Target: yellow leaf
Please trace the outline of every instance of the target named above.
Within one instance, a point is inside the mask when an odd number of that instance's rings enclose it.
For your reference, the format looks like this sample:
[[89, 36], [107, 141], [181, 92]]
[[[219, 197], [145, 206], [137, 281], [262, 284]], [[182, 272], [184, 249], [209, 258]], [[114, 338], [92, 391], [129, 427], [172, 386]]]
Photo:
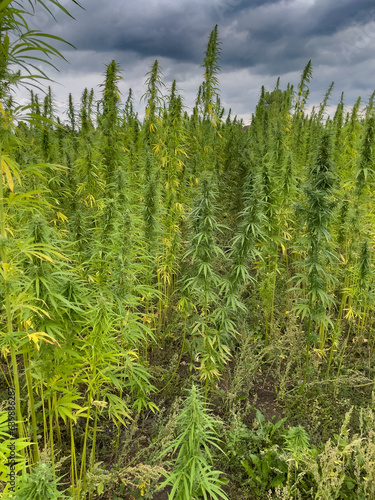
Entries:
[[68, 220], [67, 216], [61, 213], [62, 212], [57, 212], [57, 218], [64, 222], [68, 222]]
[[347, 308], [349, 309], [345, 309], [345, 311], [348, 311], [346, 315], [345, 314], [345, 319], [353, 319], [354, 317], [354, 311], [352, 307]]
[[5, 347], [5, 348], [2, 349], [1, 353], [4, 358], [5, 358], [9, 355], [10, 351], [9, 349]]
[[[20, 176], [19, 172], [19, 168], [16, 162], [8, 156], [4, 154], [2, 156], [2, 172], [3, 170], [3, 166], [8, 169], [8, 174], [4, 171], [7, 177], [9, 183], [8, 176], [12, 177], [12, 175], [16, 178], [20, 185], [22, 185]], [[13, 177], [11, 181], [13, 184]]]
[[128, 355], [134, 357], [136, 359], [138, 359], [138, 357], [137, 353], [132, 350], [130, 350], [126, 352]]
[[[44, 332], [33, 332], [35, 333], [27, 334], [27, 336], [31, 342], [32, 340], [36, 345], [38, 351], [40, 350], [39, 341], [39, 340], [43, 340], [43, 341], [52, 345], [56, 345], [59, 347], [61, 347], [59, 343], [52, 337], [46, 333]], [[47, 340], [50, 339], [52, 340]]]
[[4, 175], [5, 174], [8, 184], [9, 188], [13, 193], [14, 191], [14, 184], [12, 176], [10, 170], [8, 166], [4, 160], [4, 158], [2, 158], [1, 161], [1, 171]]
[[95, 400], [91, 403], [95, 406], [99, 408], [104, 408], [109, 405], [108, 404], [106, 401], [104, 401]]
[[5, 111], [1, 102], [0, 103], [0, 111], [5, 121], [6, 120], [10, 120], [8, 121], [12, 122], [11, 118]]

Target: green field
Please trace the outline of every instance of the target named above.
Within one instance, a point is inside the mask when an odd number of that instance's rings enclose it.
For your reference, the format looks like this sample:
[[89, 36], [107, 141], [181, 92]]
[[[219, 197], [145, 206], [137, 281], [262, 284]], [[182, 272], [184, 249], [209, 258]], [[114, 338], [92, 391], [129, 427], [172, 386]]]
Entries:
[[[176, 83], [166, 89], [158, 61], [147, 72], [141, 120], [136, 113], [131, 90], [123, 102], [118, 88], [122, 70], [114, 60], [107, 65], [100, 95], [86, 88], [81, 97], [69, 95], [69, 106], [64, 115], [57, 115], [51, 90], [44, 94], [33, 86], [46, 79], [37, 62], [58, 55], [54, 38], [29, 31], [27, 21], [33, 14], [29, 4], [1, 0], [0, 5], [0, 274], [0, 498], [17, 500], [90, 499], [250, 499], [375, 499], [375, 406], [374, 391], [375, 329], [374, 321], [375, 123], [374, 94], [347, 107], [342, 96], [332, 117], [326, 111], [333, 83], [319, 105], [307, 114], [312, 65], [308, 62], [298, 82], [262, 90], [249, 127], [222, 107], [220, 99], [220, 41], [217, 25], [209, 36], [202, 67], [202, 81], [193, 110], [185, 108]], [[13, 89], [22, 84], [30, 86], [30, 104], [22, 107], [15, 103]], [[61, 4], [51, 0], [38, 7]]]

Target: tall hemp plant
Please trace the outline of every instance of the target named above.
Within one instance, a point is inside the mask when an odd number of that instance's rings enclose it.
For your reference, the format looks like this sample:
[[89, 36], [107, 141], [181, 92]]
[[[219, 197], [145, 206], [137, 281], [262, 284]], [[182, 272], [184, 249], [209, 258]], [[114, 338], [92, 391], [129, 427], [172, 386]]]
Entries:
[[291, 126], [292, 135], [291, 140], [296, 163], [301, 168], [303, 168], [307, 153], [306, 129], [308, 128], [304, 126], [306, 122], [305, 110], [308, 99], [310, 93], [309, 86], [312, 76], [312, 64], [310, 60], [305, 67], [302, 73], [295, 97], [294, 109]]
[[159, 269], [161, 246], [161, 214], [163, 207], [160, 193], [161, 171], [163, 160], [161, 153], [160, 142], [162, 122], [161, 118], [164, 101], [163, 90], [165, 86], [162, 80], [162, 73], [159, 63], [156, 59], [151, 69], [147, 74], [147, 90], [142, 97], [146, 102], [146, 110], [143, 128], [143, 136], [144, 188], [144, 199], [143, 210], [145, 246], [147, 250], [145, 257], [146, 261], [144, 278], [146, 284], [150, 289], [157, 282], [157, 294], [148, 293], [146, 304], [146, 314], [151, 316], [154, 328], [156, 328], [156, 319], [158, 315], [155, 309], [154, 299], [156, 294], [159, 298], [159, 305], [162, 292]]
[[374, 162], [372, 153], [374, 142], [374, 118], [372, 108], [372, 96], [371, 96], [362, 127], [362, 138], [358, 134], [358, 113], [357, 104], [353, 107], [351, 119], [342, 133], [344, 144], [350, 141], [354, 158], [347, 164], [347, 168], [341, 167], [341, 171], [344, 194], [339, 215], [337, 238], [341, 256], [340, 269], [341, 286], [337, 323], [343, 327], [347, 327], [338, 370], [340, 371], [350, 336], [356, 332], [360, 336], [364, 335], [366, 325], [369, 319], [369, 304], [371, 300], [371, 293], [369, 287], [371, 275], [369, 244], [371, 236], [372, 219], [371, 215], [372, 195], [371, 187], [374, 176]]
[[355, 176], [355, 219], [353, 239], [357, 239], [360, 243], [357, 252], [357, 267], [358, 285], [355, 295], [358, 304], [359, 326], [358, 330], [360, 334], [364, 333], [366, 325], [369, 319], [369, 301], [370, 297], [368, 289], [369, 285], [368, 281], [371, 275], [371, 254], [369, 244], [373, 220], [371, 216], [371, 207], [373, 204], [373, 189], [375, 177], [375, 164], [373, 152], [375, 143], [375, 116], [372, 110], [372, 96], [363, 126], [364, 130], [360, 148], [360, 153], [356, 163]]
[[308, 177], [304, 187], [306, 202], [300, 208], [303, 227], [303, 232], [298, 250], [305, 256], [302, 273], [297, 273], [295, 277], [297, 278], [296, 286], [301, 294], [295, 309], [300, 316], [302, 320], [307, 319], [306, 336], [306, 349], [304, 379], [301, 387], [303, 391], [308, 371], [311, 346], [317, 345], [323, 357], [327, 342], [329, 329], [335, 328], [328, 312], [334, 301], [330, 292], [334, 279], [328, 268], [328, 264], [334, 261], [336, 257], [329, 247], [329, 243], [331, 238], [330, 229], [333, 217], [334, 202], [332, 198], [335, 178], [331, 156], [331, 138], [329, 133], [323, 132], [316, 152], [308, 172]]
[[190, 258], [192, 275], [185, 273], [183, 289], [196, 305], [196, 313], [193, 318], [193, 323], [191, 327], [191, 357], [196, 356], [200, 363], [200, 376], [205, 385], [205, 391], [206, 397], [211, 382], [220, 376], [220, 374], [230, 355], [225, 331], [221, 330], [217, 323], [218, 291], [222, 280], [215, 270], [215, 260], [224, 254], [215, 241], [219, 228], [215, 218], [215, 203], [216, 193], [213, 183], [207, 177], [201, 181], [200, 192], [200, 197], [197, 201], [191, 213], [191, 227], [192, 233], [190, 246], [186, 253], [184, 258]]
[[219, 90], [218, 83], [218, 74], [220, 70], [219, 62], [221, 54], [219, 37], [217, 24], [210, 35], [206, 50], [203, 64], [204, 72], [204, 79], [200, 87], [196, 101], [196, 106], [197, 118], [201, 120], [200, 126], [196, 121], [196, 128], [192, 138], [193, 142], [192, 146], [193, 160], [200, 171], [214, 172], [218, 162], [220, 162], [219, 148], [218, 148], [220, 136], [219, 131], [220, 117], [221, 109], [218, 105]]
[[80, 110], [78, 116], [79, 130], [77, 134], [77, 156], [72, 166], [72, 173], [73, 181], [70, 186], [71, 190], [71, 202], [66, 212], [68, 218], [70, 235], [76, 250], [76, 255], [79, 261], [87, 261], [90, 255], [90, 249], [93, 245], [93, 237], [96, 225], [96, 217], [103, 194], [105, 184], [99, 168], [101, 154], [99, 141], [95, 132], [92, 115], [92, 109], [94, 97], [94, 93], [85, 88], [82, 94]]
[[258, 184], [259, 194], [262, 200], [265, 219], [264, 230], [267, 236], [262, 246], [262, 255], [264, 255], [264, 262], [260, 264], [259, 277], [259, 291], [264, 303], [263, 307], [265, 319], [265, 342], [269, 343], [269, 332], [274, 320], [275, 299], [277, 282], [277, 278], [280, 274], [279, 269], [280, 262], [279, 255], [280, 248], [286, 248], [287, 243], [285, 236], [287, 230], [286, 223], [290, 223], [283, 212], [283, 194], [279, 188], [285, 179], [283, 175], [287, 158], [286, 136], [290, 117], [291, 95], [290, 91], [281, 92], [278, 81], [275, 88], [271, 93], [263, 90], [261, 98], [264, 102], [262, 112], [263, 129], [265, 130], [264, 139], [264, 148], [262, 156], [259, 160], [259, 180]]
[[158, 265], [158, 277], [159, 289], [162, 293], [159, 305], [159, 323], [164, 319], [170, 307], [173, 294], [175, 290], [181, 256], [182, 224], [184, 208], [185, 188], [185, 174], [187, 154], [185, 150], [185, 137], [182, 115], [182, 99], [177, 93], [176, 83], [174, 80], [168, 101], [168, 105], [159, 135], [159, 142], [157, 146], [157, 157], [161, 159], [161, 194], [164, 207], [161, 226], [163, 243]]
[[227, 307], [235, 314], [245, 307], [241, 300], [241, 286], [250, 281], [254, 280], [249, 269], [249, 261], [261, 257], [257, 248], [257, 244], [264, 239], [264, 232], [263, 228], [265, 220], [264, 209], [264, 204], [258, 195], [258, 187], [259, 180], [253, 177], [252, 173], [249, 173], [244, 186], [244, 193], [245, 207], [239, 215], [238, 231], [231, 243], [231, 248], [229, 256], [230, 268], [224, 283], [223, 289]]
[[[10, 357], [8, 384], [14, 387], [16, 404], [16, 420], [20, 440], [30, 433], [21, 406], [22, 396], [21, 389], [22, 377], [26, 375], [28, 393], [31, 403], [31, 431], [34, 441], [32, 458], [22, 447], [21, 452], [24, 459], [29, 458], [29, 465], [38, 460], [38, 453], [36, 435], [36, 419], [32, 381], [29, 370], [28, 361], [33, 345], [40, 347], [40, 343], [47, 342], [57, 346], [57, 341], [45, 332], [35, 331], [33, 319], [50, 316], [45, 306], [30, 287], [30, 279], [24, 274], [24, 264], [34, 259], [38, 262], [47, 261], [53, 263], [55, 258], [63, 257], [50, 245], [28, 239], [19, 222], [37, 213], [43, 214], [49, 205], [44, 198], [41, 190], [27, 191], [27, 177], [37, 175], [43, 178], [43, 165], [27, 165], [20, 167], [12, 157], [14, 134], [14, 120], [23, 112], [23, 120], [32, 121], [32, 116], [25, 114], [26, 110], [19, 106], [4, 108], [3, 104], [8, 98], [12, 86], [19, 85], [37, 84], [41, 80], [48, 80], [47, 76], [37, 64], [41, 61], [53, 66], [52, 60], [54, 56], [62, 58], [61, 54], [53, 45], [54, 41], [63, 41], [61, 38], [34, 30], [29, 30], [28, 21], [33, 14], [32, 2], [13, 2], [5, 0], [0, 3], [0, 40], [2, 53], [1, 62], [0, 91], [0, 162], [1, 166], [0, 185], [1, 287], [4, 300], [4, 307], [1, 312], [2, 332], [0, 340], [1, 349], [6, 358]], [[34, 3], [51, 15], [50, 8], [51, 4], [67, 14], [67, 9], [57, 0], [44, 2], [38, 0]], [[24, 364], [20, 364], [22, 353]], [[26, 367], [26, 374], [22, 373]]]

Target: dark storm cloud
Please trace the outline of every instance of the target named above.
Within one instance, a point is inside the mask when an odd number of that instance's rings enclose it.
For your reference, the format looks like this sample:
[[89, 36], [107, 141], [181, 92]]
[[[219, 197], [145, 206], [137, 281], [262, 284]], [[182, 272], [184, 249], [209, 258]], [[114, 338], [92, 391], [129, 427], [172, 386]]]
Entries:
[[[223, 52], [225, 63], [234, 67], [252, 66], [260, 64], [273, 74], [295, 70], [303, 63], [311, 59], [319, 61], [323, 54], [331, 53], [332, 64], [338, 55], [338, 47], [334, 42], [334, 35], [351, 26], [358, 26], [361, 21], [366, 22], [375, 18], [373, 0], [365, 0], [357, 2], [347, 0], [339, 3], [335, 1], [299, 2], [289, 2], [281, 1], [268, 6], [262, 6], [242, 12], [241, 17], [236, 18], [234, 12], [230, 17], [228, 24], [228, 35], [225, 40]], [[232, 35], [234, 31], [246, 34], [246, 42], [238, 45]], [[355, 44], [355, 32], [347, 40], [347, 46]]]
[[[310, 59], [319, 59], [323, 50], [328, 50], [334, 57], [338, 48], [329, 40], [335, 34], [351, 26], [357, 26], [375, 18], [375, 6], [373, 0], [306, 0], [259, 0], [250, 2], [241, 0], [214, 0], [203, 2], [199, 0], [182, 0], [178, 2], [169, 0], [141, 0], [137, 2], [112, 0], [110, 4], [98, 0], [82, 1], [86, 11], [74, 10], [76, 24], [66, 20], [55, 28], [55, 32], [69, 40], [80, 50], [89, 50], [99, 52], [134, 52], [142, 58], [155, 57], [165, 57], [175, 61], [201, 63], [208, 35], [217, 22], [222, 42], [222, 67], [234, 68], [254, 67], [260, 65], [271, 74], [296, 70]], [[355, 44], [353, 32], [353, 40], [348, 40], [347, 45]]]
[[[374, 0], [260, 0], [253, 1], [235, 0], [212, 0], [203, 2], [199, 0], [149, 0], [129, 1], [113, 0], [109, 3], [96, 0], [82, 0], [85, 12], [73, 7], [76, 23], [59, 16], [59, 24], [53, 28], [55, 33], [73, 43], [79, 50], [101, 52], [134, 52], [142, 58], [153, 57], [165, 57], [177, 61], [201, 63], [208, 35], [217, 22], [222, 42], [222, 65], [234, 68], [253, 67], [260, 64], [273, 74], [297, 69], [302, 62], [320, 57], [322, 50], [330, 49], [330, 37], [351, 26], [358, 26], [375, 18]], [[354, 44], [356, 40], [348, 40], [347, 45]], [[332, 46], [332, 56], [337, 47]]]
[[311, 10], [311, 16], [314, 21], [310, 30], [308, 30], [307, 35], [331, 35], [336, 32], [354, 24], [362, 24], [368, 22], [369, 19], [374, 19], [375, 15], [375, 7], [374, 0], [359, 0], [355, 1], [351, 0], [333, 0], [325, 2], [322, 2], [321, 6], [315, 5]]
[[308, 60], [312, 59], [314, 74], [310, 96], [314, 103], [319, 103], [332, 80], [337, 81], [331, 102], [337, 101], [342, 90], [346, 92], [347, 102], [352, 104], [358, 95], [370, 94], [375, 84], [374, 50], [375, 46], [375, 0], [137, 0], [108, 0], [80, 0], [86, 11], [72, 6], [70, 0], [64, 0], [64, 5], [69, 5], [76, 22], [59, 13], [57, 25], [41, 17], [35, 19], [36, 27], [63, 37], [77, 47], [77, 52], [65, 51], [71, 66], [63, 68], [63, 74], [55, 78], [67, 86], [74, 81], [73, 92], [82, 83], [102, 81], [105, 64], [114, 58], [124, 70], [124, 93], [127, 86], [139, 87], [142, 94], [146, 74], [155, 59], [159, 59], [168, 86], [175, 77], [189, 107], [193, 103], [199, 85], [203, 77], [202, 63], [209, 34], [218, 23], [222, 51], [220, 81], [222, 101], [226, 107], [234, 107], [233, 112], [244, 115], [254, 110], [261, 84], [271, 89], [280, 74], [284, 86], [289, 82], [297, 85], [301, 73]]
[[208, 35], [215, 24], [212, 19], [213, 5], [196, 0], [175, 2], [153, 0], [149, 1], [143, 0], [136, 2], [113, 0], [108, 9], [108, 4], [95, 0], [81, 3], [87, 8], [85, 12], [74, 9], [76, 23], [67, 20], [53, 29], [55, 33], [69, 40], [80, 50], [93, 50], [99, 52], [106, 52], [110, 50], [135, 51], [140, 57], [161, 56], [187, 61], [198, 60], [203, 50], [201, 46], [201, 38]]

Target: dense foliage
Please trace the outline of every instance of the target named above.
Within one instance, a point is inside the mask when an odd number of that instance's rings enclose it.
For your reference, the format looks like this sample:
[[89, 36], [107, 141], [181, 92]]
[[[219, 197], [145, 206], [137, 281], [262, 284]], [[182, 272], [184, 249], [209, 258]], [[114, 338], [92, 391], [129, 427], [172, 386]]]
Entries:
[[[65, 117], [57, 117], [50, 89], [43, 98], [31, 91], [30, 106], [23, 110], [12, 102], [12, 86], [23, 82], [15, 63], [30, 69], [30, 60], [20, 59], [26, 53], [50, 55], [56, 50], [29, 31], [23, 10], [4, 0], [0, 4], [1, 69], [0, 78], [0, 193], [1, 399], [6, 402], [8, 386], [14, 388], [17, 419], [17, 490], [12, 499], [41, 498], [173, 498], [187, 500], [194, 498], [366, 499], [375, 497], [374, 374], [375, 343], [373, 286], [375, 121], [374, 95], [345, 112], [343, 95], [332, 119], [325, 114], [332, 84], [318, 109], [306, 113], [312, 67], [309, 61], [296, 87], [263, 89], [249, 128], [221, 107], [218, 84], [220, 45], [217, 26], [210, 35], [203, 64], [204, 78], [192, 113], [185, 109], [175, 81], [167, 92], [157, 60], [146, 75], [145, 114], [141, 120], [135, 112], [131, 90], [124, 104], [118, 88], [122, 70], [114, 60], [107, 65], [100, 96], [85, 88], [78, 107], [70, 94]], [[7, 406], [0, 407], [0, 457], [1, 499], [9, 496], [7, 457], [11, 440], [7, 426]], [[34, 82], [45, 74], [30, 75]]]

